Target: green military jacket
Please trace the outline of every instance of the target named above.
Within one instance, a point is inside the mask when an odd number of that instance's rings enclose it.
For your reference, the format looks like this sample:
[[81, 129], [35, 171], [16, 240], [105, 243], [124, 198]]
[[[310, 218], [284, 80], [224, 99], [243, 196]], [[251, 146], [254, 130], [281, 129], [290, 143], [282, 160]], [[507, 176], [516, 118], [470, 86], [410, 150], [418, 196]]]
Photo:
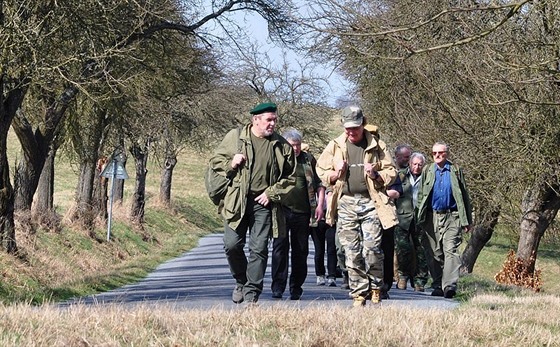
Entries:
[[[462, 169], [448, 161], [451, 169], [451, 183], [452, 193], [456, 203], [459, 214], [461, 227], [465, 227], [472, 224], [472, 207], [470, 198], [467, 189]], [[418, 196], [417, 225], [421, 227], [426, 221], [427, 215], [431, 210], [431, 200], [432, 192], [435, 180], [436, 164], [432, 164], [425, 167], [422, 172], [420, 186]]]
[[[240, 130], [234, 129], [228, 132], [210, 159], [210, 165], [219, 173], [232, 178], [232, 184], [228, 189], [221, 210], [221, 214], [228, 226], [234, 229], [238, 227], [246, 211], [253, 159], [254, 155], [250, 131], [252, 125], [250, 124]], [[290, 144], [282, 137], [275, 132], [271, 136], [274, 152], [270, 154], [276, 158], [277, 165], [272, 165], [271, 180], [269, 187], [264, 191], [271, 201], [272, 208], [273, 237], [286, 236], [286, 224], [281, 204], [285, 198], [295, 186], [296, 178], [296, 165], [294, 152]], [[235, 154], [239, 153], [239, 146], [247, 159], [244, 165], [234, 170], [231, 166], [231, 162]]]
[[397, 213], [398, 221], [399, 221], [398, 225], [401, 229], [405, 230], [409, 230], [410, 226], [414, 219], [413, 192], [413, 187], [410, 181], [410, 173], [409, 168], [404, 168], [398, 170], [401, 181], [402, 188], [403, 192], [400, 196], [395, 202]]

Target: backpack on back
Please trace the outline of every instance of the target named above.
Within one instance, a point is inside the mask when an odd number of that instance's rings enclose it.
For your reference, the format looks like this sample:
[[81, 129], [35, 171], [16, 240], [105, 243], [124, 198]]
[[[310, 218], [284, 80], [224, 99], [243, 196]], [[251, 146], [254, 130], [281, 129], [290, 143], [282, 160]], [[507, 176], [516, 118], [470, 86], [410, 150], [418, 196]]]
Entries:
[[[214, 204], [214, 205], [218, 206], [225, 197], [228, 188], [231, 184], [233, 178], [222, 175], [215, 171], [213, 167], [209, 164], [204, 177], [205, 186], [209, 197]], [[242, 128], [238, 128], [238, 152], [241, 152], [242, 143], [239, 137]]]

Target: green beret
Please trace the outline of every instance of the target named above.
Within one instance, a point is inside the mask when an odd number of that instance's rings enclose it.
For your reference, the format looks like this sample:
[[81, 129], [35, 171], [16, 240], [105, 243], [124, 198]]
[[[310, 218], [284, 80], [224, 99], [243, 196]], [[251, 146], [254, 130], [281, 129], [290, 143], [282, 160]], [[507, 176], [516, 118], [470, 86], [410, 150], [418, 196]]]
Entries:
[[250, 114], [255, 115], [261, 114], [267, 112], [276, 112], [277, 110], [277, 105], [274, 103], [268, 102], [270, 103], [263, 103], [259, 104], [253, 108], [250, 112]]

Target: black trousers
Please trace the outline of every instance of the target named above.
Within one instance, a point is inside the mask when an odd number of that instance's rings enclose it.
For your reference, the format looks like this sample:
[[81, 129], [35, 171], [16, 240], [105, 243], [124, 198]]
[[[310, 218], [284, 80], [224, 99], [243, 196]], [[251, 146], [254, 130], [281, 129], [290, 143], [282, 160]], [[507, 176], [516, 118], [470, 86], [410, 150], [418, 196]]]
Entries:
[[272, 281], [271, 288], [272, 292], [278, 292], [282, 293], [286, 290], [288, 275], [289, 251], [291, 246], [291, 271], [289, 279], [289, 283], [290, 293], [301, 294], [301, 288], [307, 276], [307, 259], [309, 251], [309, 242], [310, 228], [309, 226], [310, 218], [309, 214], [293, 213], [286, 209], [285, 212], [288, 236], [281, 238], [276, 238], [273, 240], [272, 261], [271, 267], [272, 277]]
[[381, 245], [384, 255], [384, 259], [383, 268], [384, 272], [383, 281], [383, 289], [387, 291], [391, 288], [394, 280], [394, 250], [395, 244], [394, 231], [394, 227], [383, 230]]
[[[329, 278], [336, 278], [337, 264], [337, 253], [335, 241], [336, 233], [336, 228], [330, 226], [323, 220], [319, 222], [317, 227], [311, 228], [311, 236], [314, 244], [315, 252], [314, 258], [315, 272], [316, 276], [326, 276]], [[327, 269], [325, 269], [325, 249], [327, 254]]]

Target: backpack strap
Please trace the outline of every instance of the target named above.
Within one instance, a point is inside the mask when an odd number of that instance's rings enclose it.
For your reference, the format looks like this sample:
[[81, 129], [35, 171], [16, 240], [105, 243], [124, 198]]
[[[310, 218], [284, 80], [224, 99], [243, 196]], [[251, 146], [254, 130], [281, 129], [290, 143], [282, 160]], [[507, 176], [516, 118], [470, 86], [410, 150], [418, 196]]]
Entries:
[[239, 127], [237, 128], [238, 132], [238, 153], [241, 153], [243, 148], [243, 142], [240, 137], [242, 129], [240, 128], [242, 127]]

